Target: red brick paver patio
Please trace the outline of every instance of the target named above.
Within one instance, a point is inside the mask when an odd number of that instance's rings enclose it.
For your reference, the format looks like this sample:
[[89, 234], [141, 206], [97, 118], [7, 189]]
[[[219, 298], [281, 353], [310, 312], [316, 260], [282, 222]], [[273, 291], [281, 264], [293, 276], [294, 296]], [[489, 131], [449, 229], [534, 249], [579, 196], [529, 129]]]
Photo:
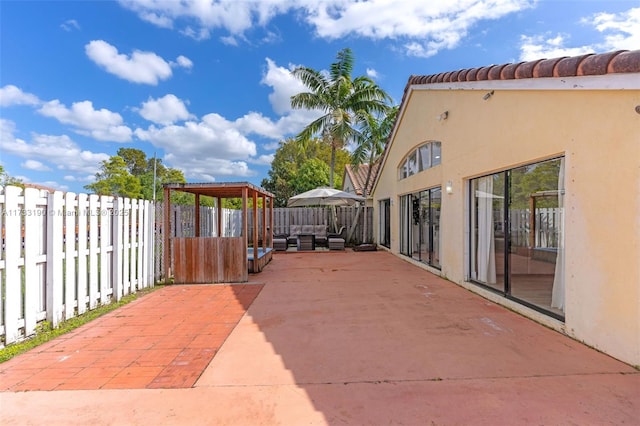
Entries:
[[0, 365], [0, 391], [71, 390], [158, 388], [187, 388], [194, 384], [263, 287], [260, 283], [236, 285], [213, 285], [165, 287], [112, 312], [88, 324]]

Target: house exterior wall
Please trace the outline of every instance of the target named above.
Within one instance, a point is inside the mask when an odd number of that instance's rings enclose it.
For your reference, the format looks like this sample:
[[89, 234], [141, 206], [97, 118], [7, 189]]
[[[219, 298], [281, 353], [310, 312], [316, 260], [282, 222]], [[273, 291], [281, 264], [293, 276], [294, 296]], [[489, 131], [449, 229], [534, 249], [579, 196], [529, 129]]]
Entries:
[[343, 185], [342, 190], [346, 192], [352, 193], [356, 193], [354, 184], [353, 183], [350, 177], [346, 172], [344, 175], [343, 181]]
[[[621, 76], [611, 75], [594, 77], [550, 78], [543, 82], [487, 81], [457, 86], [452, 84], [428, 85], [408, 92], [373, 193], [376, 211], [380, 200], [391, 199], [391, 252], [399, 254], [399, 196], [438, 186], [442, 186], [441, 224], [441, 271], [425, 268], [446, 278], [535, 319], [628, 363], [640, 366], [640, 114], [635, 109], [640, 103], [639, 74]], [[561, 322], [468, 282], [469, 220], [469, 179], [558, 156], [565, 156], [565, 262], [566, 294], [565, 321]], [[402, 180], [398, 179], [398, 167], [407, 153], [424, 141], [440, 141], [442, 145], [442, 164]], [[453, 193], [447, 194], [444, 188], [447, 181], [453, 182]], [[375, 211], [374, 228], [377, 236], [379, 212]], [[437, 120], [444, 111], [448, 111], [448, 118]], [[493, 96], [483, 99], [493, 89]]]

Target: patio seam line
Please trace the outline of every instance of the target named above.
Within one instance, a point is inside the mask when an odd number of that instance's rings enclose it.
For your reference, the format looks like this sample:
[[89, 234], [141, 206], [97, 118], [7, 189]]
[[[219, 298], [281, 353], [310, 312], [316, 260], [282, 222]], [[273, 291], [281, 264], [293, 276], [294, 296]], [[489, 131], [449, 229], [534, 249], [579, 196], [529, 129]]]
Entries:
[[441, 377], [418, 379], [393, 379], [371, 380], [340, 381], [324, 382], [305, 382], [283, 383], [255, 384], [230, 384], [194, 385], [195, 388], [233, 388], [256, 387], [289, 386], [329, 385], [375, 384], [411, 383], [432, 382], [468, 382], [480, 380], [506, 380], [535, 379], [571, 377], [584, 377], [595, 376], [640, 375], [640, 372], [600, 372], [596, 373], [555, 374], [540, 375], [506, 376], [497, 376], [493, 377], [489, 376], [475, 377], [449, 378], [439, 378]]

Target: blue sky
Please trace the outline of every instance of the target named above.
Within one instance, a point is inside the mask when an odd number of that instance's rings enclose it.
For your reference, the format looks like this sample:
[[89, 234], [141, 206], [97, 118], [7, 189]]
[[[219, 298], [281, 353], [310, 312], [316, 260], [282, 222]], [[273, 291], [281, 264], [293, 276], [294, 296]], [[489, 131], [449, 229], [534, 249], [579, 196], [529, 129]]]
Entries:
[[163, 159], [165, 165], [181, 169], [189, 182], [248, 181], [259, 185], [267, 173], [278, 142], [296, 134], [318, 114], [312, 111], [290, 110], [289, 97], [304, 88], [290, 76], [291, 68], [302, 65], [326, 70], [338, 51], [349, 46], [355, 54], [355, 75], [369, 75], [399, 103], [406, 83], [411, 74], [429, 74], [487, 65], [622, 49], [640, 49], [640, 0], [573, 1], [537, 0], [321, 0], [172, 1], [168, 0], [76, 1], [0, 1], [0, 163], [13, 177], [67, 191], [86, 192], [82, 187], [92, 181], [101, 163], [122, 147], [136, 148]]

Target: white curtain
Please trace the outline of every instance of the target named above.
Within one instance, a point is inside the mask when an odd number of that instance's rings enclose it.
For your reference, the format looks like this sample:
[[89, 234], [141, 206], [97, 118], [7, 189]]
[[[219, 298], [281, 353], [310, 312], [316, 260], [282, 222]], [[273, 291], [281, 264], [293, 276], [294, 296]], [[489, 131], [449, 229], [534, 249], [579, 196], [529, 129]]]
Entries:
[[564, 312], [565, 302], [565, 296], [564, 243], [564, 179], [565, 169], [564, 158], [561, 158], [558, 180], [558, 214], [557, 235], [558, 233], [557, 254], [555, 268], [554, 281], [552, 291], [552, 299], [551, 306], [560, 309]]
[[489, 176], [478, 179], [478, 189], [475, 195], [477, 200], [478, 210], [478, 228], [477, 263], [477, 279], [487, 284], [496, 284], [496, 278], [495, 250], [494, 239], [493, 200], [493, 176]]

